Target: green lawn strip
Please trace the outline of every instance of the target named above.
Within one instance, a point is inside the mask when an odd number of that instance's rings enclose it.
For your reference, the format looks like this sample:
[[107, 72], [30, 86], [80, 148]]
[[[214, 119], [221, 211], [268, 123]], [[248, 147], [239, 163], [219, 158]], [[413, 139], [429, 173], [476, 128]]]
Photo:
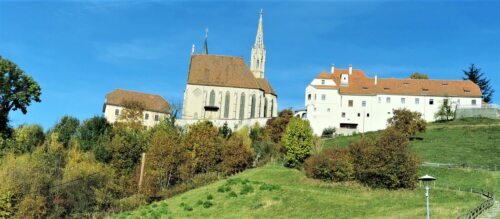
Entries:
[[[237, 178], [279, 185], [280, 189], [271, 191], [258, 189], [257, 185], [253, 185], [254, 191], [245, 195], [240, 195], [241, 186], [231, 188], [239, 195], [235, 197], [229, 197], [226, 192], [222, 193], [217, 191], [219, 187], [227, 184], [227, 179], [216, 183], [189, 191], [165, 201], [168, 205], [168, 213], [162, 215], [162, 219], [171, 216], [175, 218], [333, 218], [380, 218], [395, 217], [408, 218], [423, 217], [425, 213], [424, 196], [424, 189], [390, 191], [381, 189], [371, 189], [361, 186], [356, 183], [328, 183], [306, 178], [300, 171], [289, 169], [276, 165], [271, 165], [246, 171], [231, 178]], [[436, 188], [431, 190], [431, 201], [433, 208], [433, 215], [438, 218], [446, 218], [455, 217], [480, 203], [482, 199], [480, 196], [466, 192], [459, 192]], [[134, 217], [138, 214], [151, 215], [158, 209], [158, 205], [156, 207], [144, 208], [131, 213]], [[209, 195], [213, 195], [213, 206], [206, 208], [195, 204], [200, 200], [204, 200]], [[186, 203], [193, 207], [193, 211], [187, 211], [180, 207], [181, 203]], [[447, 175], [435, 172], [430, 174], [437, 174], [438, 180], [446, 181]]]

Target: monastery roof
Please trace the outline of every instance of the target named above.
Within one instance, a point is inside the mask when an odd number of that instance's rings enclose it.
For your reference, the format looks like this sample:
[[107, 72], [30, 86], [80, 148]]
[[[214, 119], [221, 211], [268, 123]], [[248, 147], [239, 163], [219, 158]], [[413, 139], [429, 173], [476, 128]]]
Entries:
[[158, 95], [143, 93], [139, 92], [120, 89], [116, 89], [106, 95], [105, 104], [109, 105], [124, 106], [128, 102], [138, 102], [144, 104], [144, 110], [163, 113], [170, 113], [170, 106], [168, 102], [162, 97]]
[[188, 77], [188, 84], [213, 86], [232, 87], [240, 88], [259, 89], [271, 94], [276, 95], [269, 82], [263, 78], [255, 78], [243, 58], [239, 57], [214, 55], [192, 55], [191, 60]]
[[396, 95], [434, 96], [446, 96], [479, 97], [481, 96], [481, 92], [478, 86], [469, 80], [440, 80], [418, 79], [399, 79], [391, 78], [385, 79], [379, 78], [375, 86], [375, 78], [369, 78], [360, 70], [353, 70], [352, 75], [349, 75], [349, 81], [347, 86], [340, 86], [340, 74], [348, 74], [348, 69], [335, 69], [334, 74], [322, 72], [315, 78], [320, 79], [333, 79], [337, 85], [336, 86], [328, 85], [312, 85], [319, 89], [338, 89], [340, 94], [355, 95], [375, 95], [379, 94]]

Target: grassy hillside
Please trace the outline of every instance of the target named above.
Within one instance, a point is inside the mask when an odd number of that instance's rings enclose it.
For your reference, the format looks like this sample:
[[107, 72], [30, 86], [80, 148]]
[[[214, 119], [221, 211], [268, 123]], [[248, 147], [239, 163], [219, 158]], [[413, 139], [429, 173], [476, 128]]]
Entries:
[[[423, 218], [425, 213], [424, 192], [422, 187], [412, 190], [391, 191], [380, 189], [370, 189], [355, 183], [328, 183], [306, 178], [304, 174], [298, 170], [285, 168], [275, 164], [249, 170], [225, 180], [178, 195], [168, 200], [141, 207], [135, 211], [122, 213], [116, 218]], [[420, 155], [423, 160], [444, 163], [468, 163], [490, 165], [499, 163], [500, 128], [495, 121], [461, 120], [450, 123], [430, 124], [427, 132], [421, 135], [425, 140], [412, 142], [412, 148]], [[435, 218], [454, 218], [479, 204], [483, 200], [479, 195], [468, 192], [471, 188], [482, 188], [500, 195], [500, 172], [465, 169], [455, 169], [420, 167], [419, 175], [429, 174], [437, 178], [431, 191], [431, 215]], [[345, 147], [351, 142], [360, 138], [360, 135], [335, 138], [324, 143], [328, 147]], [[375, 132], [364, 135], [368, 137], [379, 134]]]
[[[145, 206], [133, 212], [127, 212], [120, 214], [116, 218], [152, 218], [161, 215], [162, 218], [219, 218], [333, 218], [411, 218], [424, 217], [425, 209], [423, 198], [423, 189], [410, 190], [390, 191], [379, 189], [370, 189], [354, 184], [341, 184], [327, 183], [306, 178], [299, 170], [285, 168], [280, 165], [269, 165], [264, 167], [253, 169], [225, 180], [178, 195], [168, 200]], [[482, 199], [478, 196], [471, 193], [432, 189], [432, 215], [437, 218], [451, 218], [478, 204]], [[435, 176], [445, 180], [448, 173], [444, 172]], [[451, 170], [457, 174], [464, 174], [459, 170]], [[471, 185], [478, 182], [469, 181]], [[212, 205], [206, 204], [207, 200]]]
[[[469, 118], [443, 123], [430, 123], [426, 132], [418, 135], [424, 140], [416, 140], [411, 143], [412, 147], [419, 155], [423, 161], [445, 163], [467, 164], [480, 165], [500, 165], [500, 120], [496, 120], [481, 118]], [[345, 136], [339, 137], [325, 141], [325, 147], [347, 147], [351, 142], [361, 139], [361, 134], [351, 136]], [[380, 133], [378, 132], [373, 132], [365, 134], [365, 137], [372, 137]]]

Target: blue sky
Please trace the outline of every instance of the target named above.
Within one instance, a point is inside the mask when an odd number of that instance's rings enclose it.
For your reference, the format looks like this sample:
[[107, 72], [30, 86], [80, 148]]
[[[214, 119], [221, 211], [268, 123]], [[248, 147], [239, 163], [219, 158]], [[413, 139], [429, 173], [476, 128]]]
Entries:
[[396, 1], [334, 2], [287, 2], [283, 1], [263, 2], [149, 1], [84, 1], [80, 2], [36, 1], [8, 2], [0, 1], [0, 55], [15, 62], [42, 86], [42, 102], [32, 104], [27, 115], [17, 112], [11, 113], [12, 124], [38, 123], [49, 129], [62, 115], [71, 115], [83, 119], [102, 114], [102, 107], [106, 93], [119, 88], [159, 94], [172, 102], [181, 102], [186, 81], [192, 43], [196, 44], [197, 52], [201, 50], [205, 27], [209, 27], [209, 53], [238, 56], [243, 56], [247, 61], [255, 38], [259, 9], [264, 8], [264, 39], [267, 51], [266, 76], [278, 93], [279, 108], [302, 108], [305, 88], [314, 76], [334, 63], [338, 68], [345, 68], [352, 63], [354, 67], [362, 69], [370, 76], [404, 78], [416, 71], [425, 73], [434, 79], [459, 79], [463, 76], [462, 70], [472, 63], [483, 69], [497, 93], [493, 102], [500, 103], [500, 2], [400, 2]]

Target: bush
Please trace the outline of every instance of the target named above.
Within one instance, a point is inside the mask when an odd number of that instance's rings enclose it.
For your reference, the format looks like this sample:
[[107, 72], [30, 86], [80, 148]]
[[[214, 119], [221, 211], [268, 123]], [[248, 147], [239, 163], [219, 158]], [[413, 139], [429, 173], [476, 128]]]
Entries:
[[85, 120], [78, 130], [78, 136], [80, 144], [80, 148], [84, 151], [88, 151], [89, 150], [94, 149], [99, 142], [103, 135], [109, 134], [111, 131], [111, 126], [105, 118], [101, 116], [95, 116], [91, 118], [86, 120]]
[[11, 143], [10, 141], [10, 150], [17, 154], [27, 153], [31, 153], [35, 147], [42, 145], [45, 139], [45, 135], [43, 129], [40, 125], [27, 125], [23, 126], [20, 126], [14, 130], [13, 138]]
[[333, 127], [327, 127], [329, 128], [325, 128], [322, 133], [321, 137], [325, 138], [329, 138], [333, 136], [333, 135], [336, 131], [337, 130]]
[[269, 119], [266, 123], [266, 131], [269, 135], [270, 139], [275, 143], [280, 143], [282, 136], [285, 131], [290, 120], [293, 116], [293, 113], [291, 109], [286, 109], [280, 112], [279, 111], [278, 117], [276, 117]]
[[253, 159], [253, 155], [251, 147], [250, 142], [245, 142], [243, 138], [240, 133], [235, 133], [227, 140], [222, 150], [222, 161], [220, 164], [220, 170], [227, 174], [233, 174], [244, 170], [250, 166]]
[[314, 140], [312, 130], [310, 126], [308, 121], [298, 118], [292, 117], [283, 136], [282, 141], [283, 146], [287, 149], [286, 156], [285, 155], [286, 166], [291, 167], [296, 167], [303, 163], [303, 161], [311, 154], [311, 149], [314, 145]]
[[414, 188], [417, 181], [417, 175], [418, 159], [415, 154], [411, 150], [409, 146], [409, 141], [406, 135], [392, 128], [388, 128], [378, 140], [374, 143], [367, 141], [362, 141], [355, 143], [350, 146], [350, 152], [353, 159], [356, 179], [368, 186], [376, 188], [398, 189], [401, 188]]
[[426, 123], [422, 116], [419, 112], [413, 112], [406, 109], [398, 109], [393, 111], [393, 117], [388, 119], [389, 126], [394, 128], [402, 133], [407, 136], [411, 136], [416, 134], [418, 132], [425, 132], [426, 128]]
[[216, 171], [218, 165], [221, 161], [222, 138], [220, 136], [217, 128], [207, 121], [202, 121], [189, 126], [189, 130], [183, 139], [183, 144], [185, 148], [191, 155], [189, 160], [187, 161], [189, 166], [184, 173], [184, 177], [190, 177], [194, 174]]
[[323, 151], [324, 152], [319, 154], [313, 155], [306, 160], [305, 165], [305, 171], [307, 176], [312, 178], [325, 180], [328, 181], [337, 181], [335, 182], [347, 181], [353, 179], [354, 173], [354, 169], [350, 155], [348, 150], [344, 149], [328, 148]]

